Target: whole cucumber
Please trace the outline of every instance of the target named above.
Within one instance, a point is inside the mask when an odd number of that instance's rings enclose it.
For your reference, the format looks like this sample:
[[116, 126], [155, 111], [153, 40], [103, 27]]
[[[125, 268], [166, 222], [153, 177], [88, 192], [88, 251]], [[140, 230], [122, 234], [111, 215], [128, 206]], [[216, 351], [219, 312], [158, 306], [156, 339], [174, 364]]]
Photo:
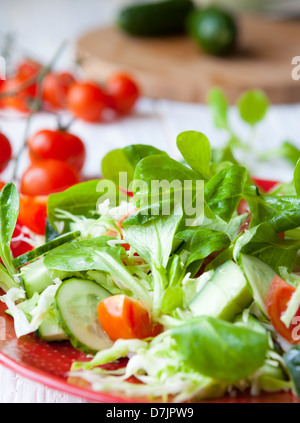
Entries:
[[190, 0], [166, 0], [161, 2], [142, 4], [144, 5], [134, 5], [127, 7], [120, 12], [117, 23], [121, 29], [132, 35], [139, 36], [148, 37], [165, 36], [179, 34], [185, 32], [185, 20], [189, 13], [194, 9], [194, 3]]

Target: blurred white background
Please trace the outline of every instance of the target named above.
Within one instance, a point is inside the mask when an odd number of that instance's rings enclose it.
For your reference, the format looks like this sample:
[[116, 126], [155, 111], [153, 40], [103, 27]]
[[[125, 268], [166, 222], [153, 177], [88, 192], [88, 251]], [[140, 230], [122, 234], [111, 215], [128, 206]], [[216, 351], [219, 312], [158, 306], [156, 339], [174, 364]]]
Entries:
[[58, 65], [63, 66], [71, 61], [72, 47], [79, 36], [83, 33], [101, 25], [105, 25], [113, 21], [120, 7], [129, 2], [125, 0], [10, 0], [1, 0], [0, 25], [0, 34], [11, 33], [24, 51], [35, 55], [37, 59], [48, 62], [49, 58], [56, 50], [62, 40], [67, 40], [70, 44], [69, 54], [65, 54]]

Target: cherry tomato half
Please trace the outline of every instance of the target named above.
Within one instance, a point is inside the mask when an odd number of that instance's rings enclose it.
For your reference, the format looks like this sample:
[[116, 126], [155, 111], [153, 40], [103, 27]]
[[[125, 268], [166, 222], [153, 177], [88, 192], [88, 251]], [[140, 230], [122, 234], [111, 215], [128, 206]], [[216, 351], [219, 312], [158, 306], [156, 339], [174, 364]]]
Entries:
[[148, 311], [139, 301], [132, 299], [125, 295], [116, 295], [107, 298], [98, 305], [98, 318], [104, 330], [110, 338], [114, 341], [118, 339], [143, 339], [154, 335], [154, 329]]
[[[292, 322], [288, 329], [284, 323], [280, 318], [286, 310], [289, 302], [291, 298], [295, 291], [295, 288], [282, 279], [278, 276], [275, 276], [272, 282], [269, 292], [267, 302], [267, 308], [269, 317], [272, 324], [278, 334], [288, 341], [293, 344], [299, 343], [299, 339], [297, 341], [293, 335], [293, 331], [298, 324], [300, 320], [294, 324]], [[300, 316], [300, 307], [295, 316]]]
[[26, 226], [28, 228], [33, 232], [40, 235], [44, 235], [46, 227], [47, 207], [48, 196], [29, 196], [21, 194], [20, 197], [19, 216], [18, 218], [22, 225]]
[[268, 193], [280, 183], [277, 181], [266, 180], [257, 178], [252, 178], [256, 186], [266, 193]]
[[29, 243], [26, 240], [30, 241], [30, 236], [25, 232], [23, 224], [18, 221], [15, 228], [11, 242], [11, 248], [12, 254], [14, 258], [18, 257], [34, 249], [34, 247]]
[[79, 82], [72, 84], [69, 90], [67, 98], [68, 104], [69, 109], [75, 117], [83, 120], [89, 122], [98, 122], [101, 120], [103, 113], [107, 106], [107, 97], [101, 87], [95, 83], [91, 82]]
[[69, 164], [58, 160], [49, 159], [35, 164], [32, 164], [24, 173], [21, 180], [21, 186], [20, 190], [22, 194], [32, 196], [42, 196], [62, 191], [78, 183], [79, 183], [79, 174]]
[[67, 106], [67, 95], [70, 87], [75, 81], [74, 77], [69, 73], [48, 73], [44, 79], [42, 89], [42, 95], [44, 102], [52, 108], [57, 109], [65, 109]]
[[28, 142], [27, 144], [29, 148], [29, 155], [32, 163], [37, 163], [43, 160], [52, 159], [63, 161], [68, 163], [76, 170], [80, 172], [84, 164], [86, 153], [85, 147], [82, 141], [76, 136], [65, 131], [57, 130], [58, 131], [48, 130], [41, 130], [34, 135]]
[[4, 134], [0, 133], [0, 173], [6, 168], [12, 156], [12, 150], [11, 145], [8, 139]]
[[140, 92], [139, 88], [133, 79], [125, 74], [119, 73], [111, 76], [107, 81], [106, 86], [106, 90], [108, 95], [110, 99], [110, 106], [120, 114], [126, 114], [130, 112], [133, 108], [137, 101], [140, 96]]
[[250, 211], [249, 205], [247, 201], [245, 199], [241, 199], [237, 208], [237, 211], [238, 215], [241, 215], [245, 213], [249, 213]]

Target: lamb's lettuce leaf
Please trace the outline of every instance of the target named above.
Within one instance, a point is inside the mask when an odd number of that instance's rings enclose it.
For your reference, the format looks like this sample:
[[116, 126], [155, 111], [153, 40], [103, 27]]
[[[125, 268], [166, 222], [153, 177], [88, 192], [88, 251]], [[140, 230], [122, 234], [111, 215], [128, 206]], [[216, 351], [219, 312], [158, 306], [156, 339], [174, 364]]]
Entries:
[[253, 227], [263, 222], [269, 223], [276, 233], [284, 232], [288, 230], [294, 229], [300, 226], [300, 197], [293, 195], [264, 195], [249, 187], [244, 193], [244, 197], [249, 204], [252, 217], [250, 226]]
[[227, 382], [236, 382], [246, 378], [255, 372], [259, 367], [263, 365], [268, 347], [268, 341], [267, 332], [254, 330], [244, 325], [229, 323], [221, 320], [206, 316], [202, 316], [190, 320], [181, 325], [174, 328], [171, 331], [172, 336], [176, 341], [179, 352], [184, 363], [203, 375]]
[[111, 247], [106, 243], [114, 238], [104, 236], [89, 240], [79, 241], [63, 245], [51, 251], [45, 256], [44, 263], [50, 270], [59, 270], [75, 272], [94, 270], [99, 270], [115, 276], [120, 279], [125, 287], [130, 291], [138, 298], [151, 304], [151, 298], [149, 293], [140, 282], [140, 281], [131, 274], [121, 260], [121, 255], [126, 253], [122, 247]]
[[[19, 195], [16, 188], [14, 184], [10, 183], [5, 185], [0, 194], [0, 255], [7, 271], [11, 275], [15, 274], [15, 269], [12, 263], [12, 257], [10, 247], [11, 240], [15, 229], [18, 217], [19, 211]], [[4, 271], [3, 266], [1, 266], [2, 273]]]
[[193, 170], [197, 172], [205, 178], [209, 178], [211, 175], [210, 165], [211, 159], [211, 150], [210, 143], [207, 137], [202, 133], [195, 131], [186, 131], [178, 135], [177, 140], [177, 146], [180, 151], [186, 162]]
[[[193, 277], [202, 264], [204, 259], [214, 252], [217, 252], [226, 248], [230, 245], [230, 241], [227, 235], [222, 232], [200, 227], [192, 227], [184, 230], [176, 235], [176, 238], [184, 241], [177, 253], [186, 251], [185, 263], [186, 271], [192, 273]], [[189, 266], [196, 263], [196, 267], [192, 270]]]
[[237, 165], [233, 165], [223, 169], [210, 179], [205, 186], [205, 200], [210, 209], [219, 217], [226, 222], [229, 223], [241, 199], [247, 177], [246, 168]]
[[293, 383], [293, 390], [295, 394], [299, 397], [300, 397], [300, 345], [297, 345], [287, 351], [284, 355], [283, 358], [289, 374]]
[[256, 125], [258, 123], [263, 120], [268, 110], [269, 106], [269, 102], [264, 92], [260, 90], [255, 89], [246, 92], [242, 94], [238, 101], [238, 106], [241, 118], [246, 122], [252, 126]]
[[[100, 180], [91, 180], [73, 186], [65, 191], [49, 195], [47, 207], [47, 215], [51, 225], [54, 230], [58, 230], [57, 226], [57, 222], [64, 222], [64, 232], [68, 232], [69, 230], [70, 219], [68, 217], [68, 213], [74, 216], [83, 216], [89, 218], [98, 216], [97, 205], [100, 200], [101, 203], [108, 199], [110, 200], [111, 207], [115, 207], [123, 200], [127, 201], [127, 196], [118, 190], [114, 184], [110, 181]], [[62, 210], [66, 212], [65, 217], [57, 217], [57, 210]]]
[[296, 191], [297, 195], [300, 196], [300, 158], [297, 162], [294, 172], [293, 179], [294, 186]]
[[298, 250], [300, 249], [300, 240], [283, 239], [278, 237], [277, 233], [273, 229], [268, 223], [264, 222], [246, 232], [236, 240], [234, 251], [234, 258], [237, 259], [238, 255], [241, 253], [256, 257], [269, 266], [277, 273], [279, 273], [279, 268], [282, 266], [286, 267], [290, 273], [295, 262]]
[[[135, 145], [129, 145], [122, 149], [118, 149], [110, 151], [102, 160], [102, 174], [105, 179], [113, 181], [117, 186], [122, 188], [128, 191], [128, 185], [133, 181], [134, 177], [135, 169], [138, 163], [144, 158], [148, 156], [157, 155], [161, 155], [168, 156], [165, 152], [154, 147], [149, 145], [137, 144]], [[120, 173], [127, 173], [127, 181], [120, 181]]]
[[[171, 212], [169, 215], [150, 216], [150, 219], [141, 224], [141, 219], [143, 220], [145, 216], [145, 211], [141, 210], [124, 221], [123, 224], [125, 232], [125, 239], [151, 267], [154, 285], [153, 313], [156, 316], [162, 312], [161, 306], [165, 292], [169, 285], [166, 268], [172, 251], [174, 239], [177, 230], [183, 216], [181, 204], [173, 204]], [[147, 216], [152, 207], [147, 209]]]

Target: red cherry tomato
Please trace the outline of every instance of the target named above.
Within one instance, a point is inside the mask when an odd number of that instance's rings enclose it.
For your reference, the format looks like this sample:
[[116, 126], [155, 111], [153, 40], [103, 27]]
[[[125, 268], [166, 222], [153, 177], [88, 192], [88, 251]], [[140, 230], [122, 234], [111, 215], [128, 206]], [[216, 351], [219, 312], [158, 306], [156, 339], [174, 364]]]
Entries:
[[28, 228], [33, 232], [40, 235], [44, 235], [46, 227], [47, 207], [48, 196], [34, 196], [20, 195], [19, 217], [18, 218], [22, 225]]
[[42, 65], [30, 59], [26, 59], [20, 63], [17, 68], [17, 77], [24, 79], [25, 78], [31, 78], [37, 76], [40, 71], [42, 67]]
[[68, 73], [48, 73], [45, 78], [43, 82], [42, 91], [42, 95], [44, 102], [52, 108], [57, 109], [65, 109], [67, 106], [67, 95], [70, 87], [75, 81], [74, 77]]
[[[5, 83], [7, 81], [3, 80], [0, 79], [0, 94], [2, 95], [4, 91]], [[0, 98], [0, 109], [5, 107], [5, 103], [3, 98]]]
[[111, 76], [108, 80], [106, 84], [106, 90], [108, 95], [110, 99], [110, 106], [120, 114], [126, 114], [130, 112], [133, 108], [137, 101], [140, 96], [139, 88], [133, 79], [125, 74], [119, 73]]
[[[292, 322], [288, 329], [280, 318], [286, 309], [291, 298], [295, 291], [295, 288], [286, 282], [278, 276], [275, 276], [272, 282], [269, 292], [267, 302], [267, 308], [269, 317], [272, 324], [278, 334], [288, 341], [293, 344], [299, 343], [299, 340], [295, 339], [293, 335], [293, 331], [299, 324], [300, 318], [294, 325]], [[295, 316], [296, 317], [300, 317], [300, 307]]]
[[82, 141], [76, 136], [65, 131], [57, 130], [58, 131], [48, 130], [42, 130], [38, 132], [28, 141], [29, 153], [32, 163], [38, 163], [43, 160], [50, 159], [60, 160], [68, 163], [76, 170], [80, 172], [84, 164], [86, 153], [85, 147]]
[[249, 213], [250, 211], [248, 202], [244, 199], [241, 199], [237, 208], [237, 211], [238, 215], [241, 215], [245, 213]]
[[0, 173], [7, 167], [8, 163], [12, 156], [12, 150], [11, 145], [9, 141], [6, 136], [1, 133], [0, 134]]
[[147, 310], [139, 301], [132, 299], [125, 295], [116, 295], [107, 298], [98, 305], [97, 311], [99, 320], [104, 330], [110, 338], [114, 341], [118, 339], [143, 339], [152, 336], [156, 333]]
[[28, 82], [29, 78], [27, 77], [20, 77], [16, 76], [6, 80], [4, 85], [2, 89], [2, 93], [6, 93], [8, 95], [3, 98], [3, 104], [5, 107], [12, 108], [24, 113], [28, 113], [30, 110], [30, 102], [34, 100], [36, 94], [37, 88], [37, 84], [33, 83], [28, 86], [24, 87]]
[[57, 160], [50, 159], [31, 165], [25, 172], [22, 177], [20, 190], [22, 194], [32, 196], [42, 196], [62, 191], [80, 182], [78, 173], [67, 163]]
[[1, 181], [0, 182], [0, 193], [1, 191], [5, 185], [5, 183]]
[[276, 181], [257, 179], [259, 178], [252, 178], [256, 186], [262, 190], [263, 191], [267, 193], [269, 192], [279, 184], [280, 183]]
[[69, 90], [67, 98], [68, 104], [69, 109], [75, 117], [89, 122], [98, 122], [101, 120], [103, 113], [107, 106], [107, 98], [101, 87], [95, 83], [89, 82], [78, 82], [71, 85]]
[[27, 234], [25, 229], [23, 225], [18, 221], [15, 228], [11, 242], [11, 248], [12, 254], [14, 258], [18, 257], [34, 249], [34, 247], [29, 243], [26, 240], [30, 241], [30, 236]]

